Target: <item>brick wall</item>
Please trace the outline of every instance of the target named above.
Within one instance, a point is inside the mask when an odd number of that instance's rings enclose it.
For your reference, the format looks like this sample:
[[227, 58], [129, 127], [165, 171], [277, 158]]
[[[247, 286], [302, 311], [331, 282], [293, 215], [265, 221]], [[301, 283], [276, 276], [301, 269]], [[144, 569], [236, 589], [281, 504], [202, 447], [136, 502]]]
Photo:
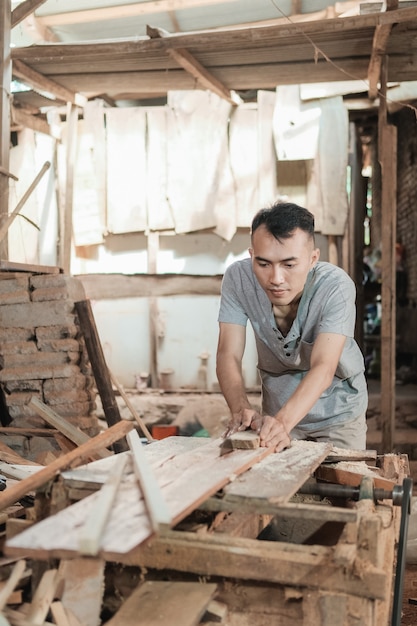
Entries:
[[91, 436], [99, 432], [98, 421], [94, 413], [96, 393], [90, 365], [73, 303], [86, 298], [81, 282], [63, 274], [41, 274], [0, 272], [0, 386], [2, 397], [0, 440], [30, 460], [37, 460], [41, 452], [59, 448], [54, 437], [27, 435], [28, 429], [47, 428], [46, 423], [28, 404], [33, 395], [46, 404], [59, 415]]

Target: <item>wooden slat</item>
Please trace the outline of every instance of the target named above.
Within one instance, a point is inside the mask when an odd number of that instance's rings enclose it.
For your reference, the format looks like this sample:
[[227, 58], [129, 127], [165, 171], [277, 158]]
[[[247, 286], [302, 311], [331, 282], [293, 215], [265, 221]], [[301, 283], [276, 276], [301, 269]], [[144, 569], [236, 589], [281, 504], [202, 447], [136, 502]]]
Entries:
[[108, 477], [105, 483], [101, 489], [96, 500], [94, 508], [90, 512], [85, 522], [80, 531], [79, 544], [81, 554], [94, 556], [98, 553], [102, 534], [110, 514], [126, 465], [127, 457], [123, 455], [117, 455], [117, 464], [115, 469]]
[[62, 470], [71, 466], [80, 465], [88, 459], [98, 450], [107, 447], [117, 440], [126, 435], [133, 427], [131, 423], [126, 421], [122, 421], [83, 444], [76, 449], [63, 456], [58, 458], [45, 467], [28, 477], [8, 488], [4, 491], [0, 493], [0, 510], [12, 504], [31, 491], [41, 486], [56, 476]]
[[289, 499], [295, 493], [326, 457], [332, 448], [332, 444], [328, 442], [321, 443], [302, 441], [293, 441], [290, 447], [277, 454], [273, 454], [254, 467], [251, 471], [239, 477], [224, 489], [230, 502], [234, 497], [266, 500], [273, 504], [287, 503]]
[[[186, 517], [210, 496], [226, 485], [231, 479], [242, 473], [273, 452], [271, 448], [260, 448], [256, 450], [238, 450], [219, 458], [220, 439], [214, 439], [194, 449], [174, 456], [163, 447], [158, 463], [158, 441], [147, 446], [154, 454], [152, 465], [172, 518], [173, 526]], [[93, 506], [98, 494], [94, 493], [61, 512], [42, 521], [8, 542], [5, 548], [10, 554], [24, 553], [43, 558], [53, 555], [61, 557], [72, 553], [78, 554], [78, 544], [79, 528]], [[101, 557], [108, 559], [115, 559], [149, 539], [153, 533], [149, 520], [145, 504], [138, 489], [135, 477], [131, 475], [130, 480], [126, 479], [121, 485], [102, 539]], [[192, 439], [184, 436], [184, 440]]]
[[[68, 439], [77, 445], [81, 445], [89, 441], [91, 438], [85, 433], [60, 416], [48, 406], [37, 398], [33, 396], [28, 404], [28, 406], [32, 407], [47, 423], [58, 430]], [[101, 458], [112, 455], [110, 451], [105, 449], [97, 451], [97, 456]]]
[[26, 567], [26, 564], [24, 560], [20, 560], [15, 564], [11, 573], [6, 583], [0, 591], [0, 611], [2, 611], [6, 604], [9, 597], [14, 590], [17, 584], [23, 575]]
[[206, 608], [216, 591], [217, 585], [212, 583], [164, 581], [147, 581], [137, 587], [117, 612], [112, 619], [106, 622], [106, 626], [117, 626], [121, 624], [125, 626], [136, 626], [141, 623], [147, 626], [166, 626], [170, 624], [185, 626], [194, 626], [198, 624]]
[[151, 523], [152, 529], [157, 532], [171, 525], [172, 519], [166, 503], [162, 495], [161, 490], [152, 469], [149, 464], [142, 444], [136, 431], [132, 431], [127, 435], [128, 444], [132, 454], [134, 469], [135, 474], [139, 482], [140, 490], [144, 499]]

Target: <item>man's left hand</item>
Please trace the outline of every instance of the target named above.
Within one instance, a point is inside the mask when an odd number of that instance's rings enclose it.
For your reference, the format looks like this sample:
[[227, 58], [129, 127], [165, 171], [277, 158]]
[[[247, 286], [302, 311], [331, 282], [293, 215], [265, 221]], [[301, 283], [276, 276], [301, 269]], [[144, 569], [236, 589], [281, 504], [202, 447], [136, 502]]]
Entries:
[[290, 438], [283, 423], [278, 419], [267, 415], [263, 417], [261, 427], [257, 429], [260, 435], [260, 443], [261, 447], [274, 447], [275, 452], [279, 452], [290, 446]]

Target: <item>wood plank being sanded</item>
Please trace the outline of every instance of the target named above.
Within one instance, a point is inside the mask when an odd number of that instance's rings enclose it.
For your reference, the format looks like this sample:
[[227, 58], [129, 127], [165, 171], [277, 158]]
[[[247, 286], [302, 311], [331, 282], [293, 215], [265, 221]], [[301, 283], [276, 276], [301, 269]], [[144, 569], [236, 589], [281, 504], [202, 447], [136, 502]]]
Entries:
[[220, 446], [220, 457], [234, 450], [239, 449], [255, 449], [259, 448], [260, 444], [260, 437], [258, 433], [252, 430], [248, 430], [244, 431], [239, 431], [234, 433], [227, 437], [225, 437]]

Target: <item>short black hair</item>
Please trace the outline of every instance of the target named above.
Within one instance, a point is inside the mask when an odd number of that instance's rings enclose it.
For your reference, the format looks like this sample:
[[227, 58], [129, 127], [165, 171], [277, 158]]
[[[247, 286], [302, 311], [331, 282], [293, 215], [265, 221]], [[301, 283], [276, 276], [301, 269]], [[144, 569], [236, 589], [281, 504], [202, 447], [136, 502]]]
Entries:
[[272, 234], [277, 240], [290, 238], [295, 230], [298, 228], [304, 231], [314, 240], [314, 215], [305, 208], [293, 203], [279, 201], [270, 207], [259, 210], [256, 214], [252, 222], [251, 231], [252, 235], [260, 226], [264, 225], [268, 232]]

